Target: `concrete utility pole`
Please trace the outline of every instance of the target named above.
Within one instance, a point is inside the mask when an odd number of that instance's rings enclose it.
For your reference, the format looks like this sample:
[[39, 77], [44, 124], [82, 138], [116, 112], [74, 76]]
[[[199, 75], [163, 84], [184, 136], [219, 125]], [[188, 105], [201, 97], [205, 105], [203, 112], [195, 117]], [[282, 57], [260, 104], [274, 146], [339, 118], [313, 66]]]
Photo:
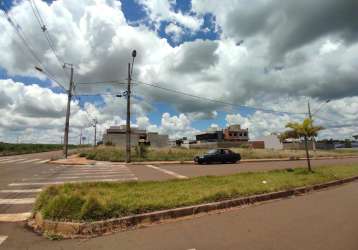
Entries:
[[[313, 127], [312, 113], [311, 112], [310, 103], [308, 99], [308, 111], [309, 119], [311, 120], [312, 124]], [[316, 145], [315, 138], [313, 135], [312, 140], [312, 146], [314, 153], [316, 150]]]
[[74, 65], [65, 63], [63, 66], [64, 68], [67, 66], [69, 66], [71, 71], [70, 77], [70, 81], [68, 93], [67, 107], [66, 114], [65, 130], [64, 135], [64, 155], [66, 159], [68, 155], [68, 140], [69, 128], [70, 110], [72, 96], [73, 84], [74, 86], [73, 79], [73, 75], [74, 71], [73, 66]]
[[132, 66], [131, 63], [128, 63], [128, 75], [127, 94], [127, 110], [126, 129], [126, 161], [128, 164], [131, 160], [131, 136], [130, 117], [130, 105], [131, 85], [131, 79], [133, 71], [134, 58], [136, 57], [136, 50], [133, 50], [132, 53]]
[[96, 147], [97, 141], [97, 123], [98, 123], [97, 119], [95, 119], [93, 120], [94, 132], [94, 147]]

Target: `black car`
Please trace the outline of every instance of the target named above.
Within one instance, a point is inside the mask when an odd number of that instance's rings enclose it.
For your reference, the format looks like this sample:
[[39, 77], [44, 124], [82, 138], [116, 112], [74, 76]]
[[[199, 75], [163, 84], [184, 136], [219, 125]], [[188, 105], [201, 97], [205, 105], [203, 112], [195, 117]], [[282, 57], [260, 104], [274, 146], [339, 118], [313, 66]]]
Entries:
[[199, 164], [208, 163], [236, 163], [236, 162], [241, 160], [241, 155], [232, 151], [229, 149], [211, 149], [205, 154], [201, 156], [196, 156], [193, 161]]

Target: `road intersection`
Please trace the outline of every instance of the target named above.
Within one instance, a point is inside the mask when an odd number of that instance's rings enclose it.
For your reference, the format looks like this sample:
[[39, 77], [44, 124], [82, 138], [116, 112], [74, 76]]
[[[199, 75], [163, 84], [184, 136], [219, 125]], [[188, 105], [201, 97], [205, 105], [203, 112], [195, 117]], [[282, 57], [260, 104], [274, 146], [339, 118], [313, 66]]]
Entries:
[[[0, 179], [0, 248], [9, 249], [65, 249], [69, 247], [73, 249], [95, 249], [104, 243], [102, 238], [93, 239], [94, 245], [90, 246], [83, 244], [76, 240], [53, 244], [45, 238], [35, 235], [24, 228], [24, 221], [30, 216], [36, 196], [45, 186], [60, 184], [67, 182], [100, 181], [121, 181], [183, 179], [196, 176], [207, 175], [226, 175], [241, 172], [267, 170], [294, 167], [305, 166], [305, 161], [269, 162], [199, 166], [191, 164], [168, 165], [126, 165], [121, 163], [99, 162], [93, 165], [57, 165], [46, 162], [53, 157], [50, 153], [43, 153], [0, 158], [0, 169], [1, 173]], [[142, 230], [145, 234], [139, 237], [145, 242], [150, 237], [154, 237], [152, 232], [159, 232], [167, 227], [174, 235], [169, 234], [172, 238], [177, 232], [179, 239], [181, 234], [188, 240], [193, 242], [193, 245], [174, 244], [169, 248], [169, 242], [155, 243], [147, 247], [143, 247], [142, 243], [136, 242], [131, 238], [138, 232], [131, 232], [121, 233], [111, 237], [113, 245], [108, 245], [102, 249], [116, 249], [114, 242], [120, 238], [124, 249], [188, 249], [192, 248], [197, 249], [238, 249], [233, 247], [220, 248], [225, 245], [215, 245], [219, 248], [214, 248], [215, 244], [210, 247], [199, 240], [190, 236], [181, 230], [195, 231], [190, 226], [196, 227], [196, 220], [184, 222], [177, 222], [181, 225], [187, 224], [176, 229], [173, 223]], [[326, 160], [312, 161], [315, 166], [325, 165], [358, 164], [358, 157], [348, 159]], [[201, 220], [210, 223], [217, 223], [215, 217], [224, 215], [213, 215]], [[238, 220], [234, 226], [229, 226], [230, 230], [242, 230]], [[357, 183], [346, 185], [352, 187], [347, 192], [354, 193], [357, 188]], [[228, 226], [218, 222], [218, 227], [223, 229]], [[334, 197], [329, 205], [334, 210]], [[347, 200], [348, 206], [357, 205], [355, 199], [351, 205]], [[232, 242], [236, 244], [238, 240], [233, 238]], [[326, 193], [337, 192], [333, 190]], [[256, 250], [265, 248], [252, 248]], [[271, 213], [269, 209], [265, 212]], [[266, 248], [270, 249], [280, 249], [278, 248]], [[232, 216], [228, 213], [227, 217]]]

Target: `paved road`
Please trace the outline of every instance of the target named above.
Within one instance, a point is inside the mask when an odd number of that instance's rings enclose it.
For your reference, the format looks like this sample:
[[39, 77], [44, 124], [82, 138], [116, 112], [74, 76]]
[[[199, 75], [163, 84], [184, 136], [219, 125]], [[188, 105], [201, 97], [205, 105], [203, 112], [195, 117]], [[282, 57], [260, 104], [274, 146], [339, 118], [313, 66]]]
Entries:
[[0, 231], [7, 230], [11, 235], [0, 247], [2, 249], [75, 249], [92, 250], [97, 249], [116, 250], [120, 249], [133, 250], [137, 249], [156, 250], [235, 250], [239, 249], [266, 250], [358, 250], [358, 217], [357, 213], [358, 203], [358, 183], [356, 182], [339, 187], [303, 196], [266, 203], [241, 209], [234, 209], [224, 213], [207, 215], [153, 226], [136, 230], [85, 240], [73, 240], [51, 241], [14, 225], [0, 226]]
[[[208, 175], [225, 175], [251, 171], [263, 171], [276, 169], [280, 169], [302, 167], [306, 167], [306, 160], [300, 160], [298, 161], [287, 161], [265, 162], [256, 162], [232, 164], [211, 164], [207, 165], [185, 164], [156, 165], [157, 170], [156, 170], [145, 165], [139, 166], [129, 166], [132, 172], [136, 174], [138, 178], [143, 180], [158, 179], [162, 180], [163, 179], [189, 177]], [[325, 160], [312, 160], [311, 162], [313, 167], [324, 166], [358, 164], [358, 157], [356, 158], [335, 159]]]
[[[11, 246], [10, 242], [17, 243], [18, 238], [29, 237], [36, 242], [43, 242], [43, 238], [31, 238], [32, 233], [27, 232], [23, 226], [23, 222], [30, 214], [36, 196], [45, 186], [53, 184], [58, 184], [66, 182], [97, 181], [120, 181], [143, 180], [162, 180], [174, 178], [183, 179], [193, 176], [204, 175], [222, 175], [245, 171], [252, 171], [301, 166], [305, 166], [305, 161], [231, 164], [219, 165], [205, 165], [201, 166], [195, 165], [127, 165], [116, 163], [104, 162], [100, 162], [93, 166], [89, 165], [77, 166], [69, 166], [48, 164], [47, 162], [51, 157], [59, 154], [59, 152], [44, 153], [5, 157], [0, 157], [0, 248], [7, 246]], [[358, 164], [358, 158], [354, 159], [334, 160], [327, 161], [325, 160], [313, 161], [313, 166], [324, 165], [349, 164]], [[34, 245], [27, 242], [22, 248], [17, 244], [18, 249], [27, 249], [24, 246]]]

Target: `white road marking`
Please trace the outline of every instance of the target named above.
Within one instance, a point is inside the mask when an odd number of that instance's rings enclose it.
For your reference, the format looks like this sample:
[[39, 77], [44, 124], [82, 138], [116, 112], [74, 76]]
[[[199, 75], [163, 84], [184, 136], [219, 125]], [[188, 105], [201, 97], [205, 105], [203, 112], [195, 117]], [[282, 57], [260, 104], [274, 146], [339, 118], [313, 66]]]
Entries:
[[12, 186], [30, 186], [35, 185], [33, 186], [40, 185], [60, 185], [66, 183], [71, 183], [90, 182], [107, 182], [126, 181], [131, 181], [138, 180], [138, 178], [136, 177], [132, 177], [130, 178], [125, 178], [107, 179], [97, 179], [73, 181], [69, 181], [63, 182], [65, 181], [44, 182], [25, 183], [12, 183], [7, 185]]
[[26, 160], [26, 158], [22, 158], [20, 159], [13, 159], [1, 162], [1, 164], [4, 163], [12, 163], [21, 161]]
[[68, 172], [64, 172], [59, 175], [64, 176], [69, 176], [76, 175], [74, 176], [81, 175], [79, 176], [83, 175], [87, 175], [102, 174], [115, 174], [117, 173], [122, 174], [131, 173], [130, 169], [125, 171], [101, 171], [85, 172], [72, 172], [74, 173]]
[[151, 165], [145, 165], [148, 167], [159, 171], [175, 177], [179, 179], [188, 179], [188, 177], [183, 175], [178, 174], [174, 172], [161, 168]]
[[46, 163], [50, 161], [50, 159], [46, 159], [46, 160], [39, 161], [38, 163]]
[[7, 236], [6, 236], [0, 235], [0, 245], [9, 237]]
[[[53, 178], [54, 180], [63, 179], [72, 179], [95, 178], [111, 178], [115, 177], [134, 176], [134, 174], [130, 173], [128, 174], [122, 174], [104, 175], [97, 175], [87, 176], [89, 175], [83, 176], [57, 176], [54, 178]], [[36, 179], [37, 180], [42, 180], [45, 178], [41, 177], [37, 177], [39, 178], [22, 179], [23, 181]]]
[[12, 158], [2, 158], [1, 157], [0, 162], [6, 161]]
[[13, 189], [15, 190], [0, 190], [0, 193], [35, 193], [40, 192], [43, 190], [41, 189], [15, 189], [17, 190]]
[[22, 198], [20, 199], [0, 199], [0, 204], [9, 204], [7, 205], [14, 204], [31, 204], [35, 202], [35, 198]]
[[0, 222], [14, 222], [27, 220], [30, 216], [31, 218], [31, 212], [26, 212], [24, 213], [6, 214], [0, 214]]
[[29, 160], [20, 162], [23, 163], [29, 163], [41, 160], [42, 159], [31, 159]]

